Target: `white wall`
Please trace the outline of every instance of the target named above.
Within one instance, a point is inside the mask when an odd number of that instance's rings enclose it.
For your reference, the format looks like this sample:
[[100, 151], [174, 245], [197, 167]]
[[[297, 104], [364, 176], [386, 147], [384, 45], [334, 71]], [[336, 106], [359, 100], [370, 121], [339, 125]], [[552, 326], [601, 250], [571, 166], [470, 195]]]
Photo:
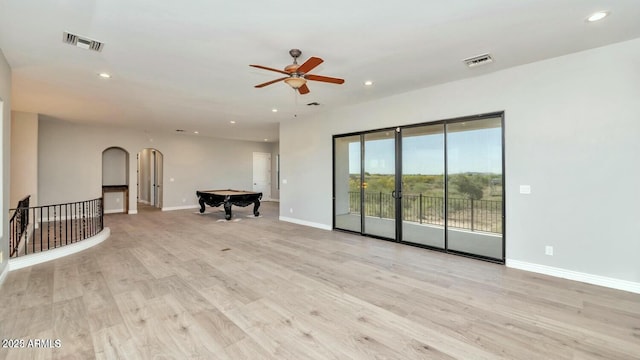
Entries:
[[[640, 284], [640, 213], [638, 209], [640, 202], [640, 139], [640, 39], [621, 43], [518, 67], [475, 78], [449, 83], [324, 113], [315, 118], [284, 122], [280, 126], [281, 177], [289, 183], [281, 185], [281, 215], [302, 222], [326, 227], [332, 223], [332, 135], [399, 125], [425, 122], [505, 110], [506, 256], [510, 260], [627, 281]], [[520, 184], [531, 185], [531, 195], [519, 194]], [[555, 256], [544, 255], [545, 244], [554, 246]]]
[[[39, 160], [38, 179], [38, 190], [41, 204], [51, 204], [97, 198], [101, 196], [102, 174], [102, 150], [117, 145], [131, 154], [136, 154], [146, 148], [155, 148], [163, 153], [164, 168], [163, 179], [163, 208], [167, 209], [188, 206], [197, 206], [196, 190], [222, 188], [252, 189], [252, 152], [270, 152], [272, 147], [268, 143], [217, 139], [180, 134], [151, 134], [122, 128], [82, 125], [40, 116], [38, 152]], [[135, 156], [129, 156], [129, 184], [137, 184], [136, 174], [137, 161]], [[130, 211], [137, 209], [136, 199], [137, 191], [136, 186], [130, 186], [129, 207]]]
[[125, 150], [118, 148], [108, 148], [103, 151], [102, 158], [102, 185], [128, 185], [128, 180], [127, 176], [128, 170], [128, 155]]
[[272, 163], [271, 170], [272, 177], [271, 180], [271, 200], [278, 200], [280, 195], [280, 191], [278, 185], [277, 162], [277, 158], [279, 155], [279, 143], [272, 143], [270, 153], [271, 151], [271, 159]]
[[2, 188], [0, 194], [0, 202], [2, 205], [2, 221], [0, 224], [0, 251], [2, 255], [0, 262], [0, 286], [6, 276], [7, 270], [9, 248], [8, 244], [9, 240], [8, 229], [8, 214], [10, 195], [10, 144], [11, 122], [11, 70], [0, 48], [0, 102], [1, 120], [2, 124], [0, 128], [0, 158], [2, 158], [2, 165], [0, 168], [0, 177], [2, 180]]
[[37, 114], [21, 112], [11, 112], [11, 150], [10, 159], [11, 186], [10, 207], [15, 207], [18, 201], [30, 194], [30, 206], [37, 206], [38, 202], [37, 191], [37, 171], [38, 161], [37, 157], [38, 125], [38, 118]]

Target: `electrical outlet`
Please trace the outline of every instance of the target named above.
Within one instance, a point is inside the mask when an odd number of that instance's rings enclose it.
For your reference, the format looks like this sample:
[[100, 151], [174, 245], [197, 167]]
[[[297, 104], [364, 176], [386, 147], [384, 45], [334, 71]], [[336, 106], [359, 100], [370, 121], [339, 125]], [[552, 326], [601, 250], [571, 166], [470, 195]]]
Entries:
[[553, 256], [553, 246], [545, 246], [545, 254], [549, 256]]

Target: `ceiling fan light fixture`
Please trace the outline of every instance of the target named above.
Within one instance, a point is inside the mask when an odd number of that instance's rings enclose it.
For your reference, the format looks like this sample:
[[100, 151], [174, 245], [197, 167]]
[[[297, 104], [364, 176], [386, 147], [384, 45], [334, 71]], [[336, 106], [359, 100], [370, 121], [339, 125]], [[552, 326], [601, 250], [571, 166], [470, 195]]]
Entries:
[[306, 79], [305, 79], [301, 77], [291, 77], [284, 80], [285, 82], [286, 83], [294, 89], [298, 89], [304, 85], [306, 84]]

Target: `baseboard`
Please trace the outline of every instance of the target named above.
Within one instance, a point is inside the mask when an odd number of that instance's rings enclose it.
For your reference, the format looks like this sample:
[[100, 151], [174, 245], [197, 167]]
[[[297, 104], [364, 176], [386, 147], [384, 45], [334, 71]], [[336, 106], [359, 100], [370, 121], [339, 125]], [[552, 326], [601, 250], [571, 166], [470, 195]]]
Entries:
[[9, 266], [7, 263], [7, 266], [5, 266], [0, 274], [0, 290], [4, 282], [8, 274], [9, 270]]
[[138, 199], [137, 202], [147, 205], [150, 205], [150, 201], [142, 200]]
[[332, 227], [324, 224], [306, 221], [298, 219], [280, 216], [278, 220], [293, 223], [306, 226], [317, 228], [325, 230], [332, 230]]
[[196, 209], [200, 208], [200, 205], [187, 205], [183, 206], [165, 207], [162, 208], [162, 211], [168, 211], [181, 210], [192, 209]]
[[506, 266], [512, 268], [538, 273], [566, 279], [578, 281], [595, 285], [621, 290], [640, 294], [640, 283], [596, 275], [589, 274], [570, 270], [543, 265], [514, 260], [506, 259]]
[[110, 228], [105, 227], [101, 232], [94, 236], [76, 243], [38, 253], [18, 257], [10, 259], [7, 268], [11, 271], [35, 265], [60, 258], [82, 251], [99, 244], [105, 240], [110, 236]]
[[120, 213], [124, 213], [124, 208], [120, 209], [118, 209], [104, 210], [104, 214], [109, 214]]
[[130, 215], [132, 214], [136, 214], [138, 213], [137, 209], [135, 210], [129, 210], [128, 214]]

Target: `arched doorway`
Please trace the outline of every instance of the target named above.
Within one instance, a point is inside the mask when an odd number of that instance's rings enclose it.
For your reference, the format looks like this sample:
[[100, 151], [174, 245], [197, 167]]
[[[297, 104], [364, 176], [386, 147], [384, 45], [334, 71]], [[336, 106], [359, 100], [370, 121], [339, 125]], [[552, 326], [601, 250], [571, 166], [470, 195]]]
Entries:
[[138, 196], [139, 210], [145, 209], [145, 206], [153, 208], [161, 209], [163, 201], [163, 155], [159, 150], [152, 148], [145, 148], [138, 153], [137, 170], [138, 168]]
[[105, 214], [112, 213], [128, 213], [129, 207], [129, 153], [121, 147], [109, 147], [102, 152], [102, 182], [103, 208]]

